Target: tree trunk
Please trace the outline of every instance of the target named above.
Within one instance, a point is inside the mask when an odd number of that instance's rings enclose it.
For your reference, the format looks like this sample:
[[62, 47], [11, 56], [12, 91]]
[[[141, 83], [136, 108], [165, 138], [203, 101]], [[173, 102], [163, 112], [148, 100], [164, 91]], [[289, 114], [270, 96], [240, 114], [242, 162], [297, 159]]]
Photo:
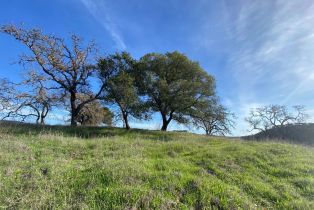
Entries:
[[166, 131], [169, 124], [172, 119], [172, 114], [171, 114], [168, 120], [167, 117], [165, 114], [161, 113], [162, 117], [163, 125], [162, 123], [161, 131]]
[[40, 116], [38, 114], [36, 121], [37, 126], [39, 124]]
[[41, 117], [40, 124], [43, 125], [45, 124], [45, 120], [44, 122], [45, 117], [42, 115]]
[[70, 100], [71, 110], [71, 125], [73, 126], [77, 126], [77, 113], [78, 115], [77, 111], [77, 108], [75, 103], [76, 101], [76, 96], [75, 92], [71, 92]]
[[40, 124], [43, 125], [45, 124], [45, 119], [49, 111], [49, 108], [46, 106], [45, 105], [42, 109], [40, 117]]
[[161, 131], [167, 131], [167, 128], [169, 123], [166, 122], [168, 121], [163, 121], [163, 124], [161, 128]]
[[72, 112], [71, 114], [71, 125], [73, 126], [77, 126], [77, 123], [75, 119], [76, 118]]
[[130, 128], [128, 121], [128, 114], [126, 112], [122, 112], [123, 120], [124, 120], [124, 124], [126, 129], [129, 130]]

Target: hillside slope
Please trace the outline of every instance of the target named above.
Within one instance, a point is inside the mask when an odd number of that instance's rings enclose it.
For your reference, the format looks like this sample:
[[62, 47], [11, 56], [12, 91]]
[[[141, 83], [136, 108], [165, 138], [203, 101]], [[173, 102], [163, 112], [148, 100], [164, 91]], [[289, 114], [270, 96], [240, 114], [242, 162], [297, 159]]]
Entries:
[[271, 139], [275, 139], [296, 143], [303, 144], [314, 145], [314, 123], [310, 123], [306, 124], [295, 124], [287, 125], [270, 129], [265, 132], [261, 132], [251, 136], [243, 137], [246, 139], [260, 140]]
[[101, 128], [39, 127], [23, 125], [13, 125], [0, 127], [0, 208], [25, 209], [57, 208], [62, 209], [191, 209], [272, 209], [314, 209], [314, 148], [295, 145], [270, 142], [250, 142], [235, 140], [213, 138], [185, 133], [133, 130], [128, 132], [122, 129], [110, 128]]

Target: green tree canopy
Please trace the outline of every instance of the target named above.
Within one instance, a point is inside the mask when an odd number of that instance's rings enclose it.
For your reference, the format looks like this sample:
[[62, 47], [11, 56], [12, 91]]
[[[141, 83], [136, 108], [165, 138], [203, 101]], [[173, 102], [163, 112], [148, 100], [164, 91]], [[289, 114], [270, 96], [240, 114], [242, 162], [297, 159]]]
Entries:
[[185, 55], [178, 52], [165, 53], [167, 54], [149, 53], [141, 58], [136, 69], [137, 84], [142, 95], [147, 96], [147, 102], [153, 111], [160, 112], [162, 119], [162, 126], [161, 130], [166, 130], [171, 120], [175, 120], [180, 123], [187, 123], [190, 112], [194, 106], [197, 106], [198, 102], [215, 95], [215, 82], [214, 77], [205, 72], [198, 63], [190, 60]]
[[[102, 106], [99, 100], [95, 100], [87, 104], [82, 108], [77, 116], [77, 117], [76, 121], [80, 123], [82, 125], [93, 126], [97, 126], [103, 124], [104, 124], [108, 126], [112, 126], [114, 114], [106, 107]], [[88, 96], [84, 95], [78, 95], [78, 99], [83, 101]]]
[[138, 90], [135, 85], [134, 82], [133, 72], [136, 61], [132, 58], [130, 54], [125, 52], [117, 53], [100, 59], [98, 63], [98, 67], [100, 71], [100, 77], [106, 84], [105, 88], [103, 92], [104, 98], [105, 101], [116, 105], [119, 107], [119, 114], [122, 118], [124, 125], [126, 129], [130, 129], [129, 120], [129, 116], [139, 119], [146, 117], [145, 107], [141, 101], [138, 95]]

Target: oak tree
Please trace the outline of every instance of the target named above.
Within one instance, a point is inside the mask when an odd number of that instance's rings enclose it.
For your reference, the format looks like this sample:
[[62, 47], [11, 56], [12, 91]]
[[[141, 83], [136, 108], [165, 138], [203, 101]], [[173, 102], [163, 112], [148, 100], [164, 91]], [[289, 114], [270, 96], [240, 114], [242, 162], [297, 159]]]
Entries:
[[180, 123], [187, 123], [191, 109], [204, 99], [215, 95], [215, 82], [214, 77], [210, 75], [200, 67], [198, 63], [191, 60], [183, 54], [177, 52], [165, 53], [167, 54], [150, 53], [142, 57], [139, 62], [136, 69], [136, 80], [141, 94], [147, 98], [147, 102], [152, 110], [160, 113], [162, 120], [162, 125], [161, 130], [166, 130], [170, 122], [174, 120]]
[[10, 118], [12, 119], [24, 121], [30, 118], [35, 118], [37, 124], [45, 124], [45, 119], [53, 107], [60, 105], [62, 99], [62, 95], [56, 93], [52, 90], [46, 87], [46, 79], [44, 76], [38, 75], [35, 72], [31, 71], [26, 74], [26, 76], [22, 82], [16, 83], [11, 82], [3, 78], [0, 82], [0, 104], [1, 118], [2, 120]]
[[[112, 126], [114, 114], [106, 107], [102, 106], [102, 105], [99, 100], [95, 100], [85, 105], [80, 111], [76, 119], [79, 124], [86, 126], [97, 126], [103, 124], [107, 125], [108, 126]], [[79, 95], [79, 100], [85, 100], [83, 95]]]
[[205, 131], [206, 135], [222, 135], [231, 134], [231, 129], [234, 128], [235, 122], [234, 123], [235, 116], [234, 114], [230, 112], [227, 108], [220, 104], [218, 99], [217, 98], [214, 98], [207, 100], [202, 103], [199, 103], [199, 105], [194, 111], [191, 115], [191, 117], [193, 125]]
[[280, 127], [289, 124], [300, 123], [304, 123], [308, 117], [308, 116], [305, 112], [304, 106], [297, 105], [292, 107], [293, 112], [289, 110], [286, 106], [278, 105], [266, 105], [268, 106], [264, 106], [256, 108], [250, 110], [249, 116], [245, 118], [246, 122], [250, 125], [251, 129], [248, 131], [251, 131], [256, 130], [260, 132], [264, 132], [272, 128], [276, 127]]
[[106, 85], [103, 91], [103, 95], [104, 101], [110, 104], [116, 105], [119, 110], [119, 114], [122, 118], [125, 129], [130, 129], [129, 118], [132, 117], [138, 119], [148, 118], [144, 103], [141, 100], [138, 94], [138, 90], [135, 84], [135, 79], [133, 76], [134, 69], [136, 62], [131, 56], [128, 52], [123, 52], [121, 53], [116, 53], [100, 59], [98, 63], [98, 67], [100, 71], [100, 76], [103, 80]]
[[[104, 87], [102, 83], [94, 92], [91, 88], [91, 80], [95, 75], [96, 69], [92, 62], [94, 54], [96, 50], [94, 43], [91, 42], [86, 45], [83, 44], [82, 39], [75, 35], [72, 35], [69, 42], [56, 36], [43, 34], [41, 30], [37, 29], [26, 29], [12, 25], [5, 25], [0, 28], [0, 31], [13, 37], [29, 49], [31, 53], [26, 55], [22, 55], [21, 59], [21, 63], [26, 64], [37, 64], [40, 70], [50, 81], [51, 88], [58, 89], [68, 95], [71, 117], [71, 125], [76, 125], [77, 123], [76, 119], [82, 108], [87, 104], [97, 99], [100, 95]], [[78, 94], [83, 94], [87, 96], [85, 100], [78, 102]]]

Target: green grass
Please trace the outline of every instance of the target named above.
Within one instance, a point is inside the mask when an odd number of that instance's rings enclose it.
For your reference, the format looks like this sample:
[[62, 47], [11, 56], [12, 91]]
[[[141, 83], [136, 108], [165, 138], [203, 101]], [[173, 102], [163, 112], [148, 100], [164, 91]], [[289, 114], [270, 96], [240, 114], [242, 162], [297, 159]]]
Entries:
[[112, 128], [100, 128], [40, 127], [17, 125], [10, 127], [1, 125], [0, 132], [0, 208], [19, 209], [178, 209], [314, 209], [314, 148], [297, 145], [272, 142], [252, 142], [220, 138], [210, 138], [205, 136], [182, 133], [134, 130], [128, 132], [122, 129]]

